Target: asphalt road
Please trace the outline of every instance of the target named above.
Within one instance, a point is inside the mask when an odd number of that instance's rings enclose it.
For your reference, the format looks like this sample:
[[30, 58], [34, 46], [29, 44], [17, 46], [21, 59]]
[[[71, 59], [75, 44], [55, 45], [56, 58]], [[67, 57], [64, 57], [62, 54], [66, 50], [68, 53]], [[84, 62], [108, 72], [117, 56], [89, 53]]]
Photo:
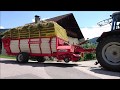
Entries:
[[50, 61], [46, 61], [43, 63], [41, 63], [30, 61], [27, 63], [23, 64], [19, 64], [14, 60], [0, 58], [0, 78], [3, 79], [120, 79], [120, 72], [115, 72], [107, 71], [103, 69], [98, 65], [94, 65], [94, 63], [96, 60], [91, 61], [77, 62], [71, 62], [67, 64], [66, 64], [63, 62]]

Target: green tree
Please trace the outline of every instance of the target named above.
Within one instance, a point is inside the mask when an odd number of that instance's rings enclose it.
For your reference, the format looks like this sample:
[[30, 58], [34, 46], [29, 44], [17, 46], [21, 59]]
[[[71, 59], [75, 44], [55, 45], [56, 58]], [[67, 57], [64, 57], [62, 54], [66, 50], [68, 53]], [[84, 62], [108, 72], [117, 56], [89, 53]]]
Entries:
[[[87, 60], [91, 60], [96, 59], [96, 53], [94, 52], [90, 52], [92, 53], [86, 53], [84, 54], [84, 58], [80, 58], [80, 61]], [[96, 49], [97, 45], [96, 43], [86, 42], [88, 43], [86, 43], [80, 46], [83, 47], [85, 49]]]

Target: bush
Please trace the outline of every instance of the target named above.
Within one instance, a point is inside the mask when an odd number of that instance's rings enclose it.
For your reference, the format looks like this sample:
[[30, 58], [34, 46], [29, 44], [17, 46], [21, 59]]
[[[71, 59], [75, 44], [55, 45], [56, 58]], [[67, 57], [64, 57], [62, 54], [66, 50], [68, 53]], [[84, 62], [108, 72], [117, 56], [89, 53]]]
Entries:
[[84, 57], [81, 57], [80, 60], [81, 61], [93, 60], [96, 59], [96, 54], [94, 53], [84, 53]]
[[91, 53], [87, 53], [84, 58], [84, 60], [91, 60], [95, 59], [95, 55]]
[[[81, 60], [79, 61], [83, 61], [96, 59], [96, 53], [94, 52], [90, 53], [84, 53], [84, 57], [79, 59]], [[82, 44], [81, 47], [85, 49], [93, 49], [94, 47], [94, 50], [97, 46], [97, 44], [89, 42], [88, 43]]]

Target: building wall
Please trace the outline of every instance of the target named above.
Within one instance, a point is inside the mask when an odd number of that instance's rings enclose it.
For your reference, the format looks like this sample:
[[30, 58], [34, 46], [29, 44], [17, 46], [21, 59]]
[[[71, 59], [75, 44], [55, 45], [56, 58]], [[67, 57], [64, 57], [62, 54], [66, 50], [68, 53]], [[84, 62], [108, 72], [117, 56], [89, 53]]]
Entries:
[[75, 44], [73, 45], [79, 44], [79, 42], [78, 38], [76, 38], [68, 37], [70, 45], [71, 44]]
[[79, 39], [78, 38], [68, 37], [69, 41], [70, 44], [74, 44], [75, 45], [81, 43], [79, 42], [84, 42], [85, 40], [85, 38]]
[[81, 38], [83, 39], [79, 39], [79, 42], [84, 42], [85, 40], [85, 38]]

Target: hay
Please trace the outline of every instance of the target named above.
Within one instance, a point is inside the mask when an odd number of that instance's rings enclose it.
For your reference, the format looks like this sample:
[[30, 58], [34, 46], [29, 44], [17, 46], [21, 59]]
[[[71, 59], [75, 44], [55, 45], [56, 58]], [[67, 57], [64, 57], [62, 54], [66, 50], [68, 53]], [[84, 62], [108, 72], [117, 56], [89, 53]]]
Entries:
[[[32, 24], [26, 24], [26, 25], [14, 28], [11, 29], [6, 32], [4, 32], [4, 38], [18, 39], [23, 38], [33, 38], [46, 37], [50, 37], [57, 36], [57, 35], [62, 38], [67, 40], [66, 35], [67, 35], [65, 29], [61, 27], [61, 26], [56, 23], [52, 21], [40, 21], [40, 22]], [[56, 33], [61, 33], [64, 35], [58, 34]]]

